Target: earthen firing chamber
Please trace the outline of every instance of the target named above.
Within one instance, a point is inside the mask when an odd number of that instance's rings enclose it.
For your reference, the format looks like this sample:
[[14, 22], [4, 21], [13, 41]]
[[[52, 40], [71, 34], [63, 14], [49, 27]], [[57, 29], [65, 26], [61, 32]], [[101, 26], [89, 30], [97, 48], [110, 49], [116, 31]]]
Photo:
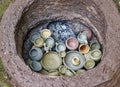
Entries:
[[[10, 5], [3, 17], [1, 22], [0, 29], [0, 55], [4, 65], [5, 69], [8, 74], [10, 78], [11, 83], [16, 87], [95, 87], [93, 86], [100, 87], [119, 87], [120, 85], [120, 52], [120, 38], [120, 23], [120, 18], [114, 4], [113, 4], [112, 0], [17, 0], [11, 4]], [[91, 28], [96, 35], [102, 45], [103, 49], [103, 55], [100, 62], [96, 67], [81, 74], [76, 75], [72, 77], [53, 77], [47, 76], [31, 71], [31, 70], [25, 63], [22, 57], [22, 47], [24, 39], [27, 34], [28, 31], [41, 23], [45, 23], [42, 21], [54, 21], [57, 20], [70, 20], [79, 22]]]

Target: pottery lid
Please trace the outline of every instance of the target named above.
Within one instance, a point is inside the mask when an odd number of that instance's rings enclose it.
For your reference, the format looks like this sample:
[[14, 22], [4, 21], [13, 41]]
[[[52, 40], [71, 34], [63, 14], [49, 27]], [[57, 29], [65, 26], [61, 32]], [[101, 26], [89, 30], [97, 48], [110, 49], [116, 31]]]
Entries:
[[42, 66], [47, 70], [53, 70], [58, 69], [61, 64], [62, 64], [62, 60], [56, 52], [50, 51], [52, 52], [49, 52], [45, 54], [44, 55], [41, 61]]

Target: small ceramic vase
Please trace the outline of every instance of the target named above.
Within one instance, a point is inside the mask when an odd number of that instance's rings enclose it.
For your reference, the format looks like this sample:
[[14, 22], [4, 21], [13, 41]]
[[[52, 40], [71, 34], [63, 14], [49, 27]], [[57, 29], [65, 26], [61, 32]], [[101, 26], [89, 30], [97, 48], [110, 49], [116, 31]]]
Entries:
[[77, 37], [77, 38], [79, 42], [79, 43], [84, 44], [88, 44], [87, 37], [88, 36], [84, 33], [79, 33]]
[[85, 60], [84, 56], [80, 53], [77, 51], [71, 51], [67, 53], [65, 57], [64, 59], [63, 57], [63, 63], [68, 69], [75, 70], [75, 71], [80, 69], [84, 66]]
[[98, 39], [93, 39], [92, 41], [91, 39], [90, 46], [91, 50], [98, 49], [100, 49], [100, 45], [98, 41], [96, 40]]
[[60, 53], [59, 51], [59, 56], [63, 58], [64, 57], [66, 56], [66, 52], [65, 51], [61, 51]]
[[86, 71], [83, 69], [79, 69], [81, 70], [78, 70], [77, 69], [76, 74], [80, 74]]
[[34, 48], [29, 51], [29, 55], [32, 60], [40, 60], [42, 58], [43, 54], [42, 50], [39, 48]]
[[29, 39], [33, 44], [35, 39], [40, 37], [40, 34], [37, 32], [35, 32], [30, 35], [30, 39]]
[[51, 35], [51, 31], [47, 29], [43, 29], [41, 32], [41, 36], [45, 39], [50, 37]]
[[47, 38], [45, 41], [45, 46], [44, 44], [45, 51], [47, 49], [52, 50], [50, 49], [54, 46], [55, 42], [53, 38], [51, 37]]
[[94, 49], [96, 50], [91, 51], [90, 55], [91, 59], [96, 60], [94, 61], [99, 61], [100, 60], [102, 56], [102, 52], [98, 49]]
[[47, 70], [54, 70], [58, 69], [61, 64], [62, 64], [62, 60], [56, 52], [50, 51], [52, 52], [45, 53], [41, 61], [42, 66]]
[[67, 70], [68, 69], [64, 66], [62, 64], [59, 68], [59, 72], [62, 74], [66, 74], [65, 73]]
[[48, 74], [50, 76], [58, 76], [59, 74], [58, 70], [50, 70]]
[[84, 66], [86, 69], [90, 69], [94, 68], [95, 64], [95, 61], [91, 59], [86, 61]]
[[82, 44], [78, 47], [80, 48], [78, 49], [80, 53], [85, 54], [89, 52], [90, 48], [88, 44]]
[[74, 76], [73, 72], [69, 70], [66, 70], [65, 75], [66, 76]]
[[36, 38], [34, 41], [34, 46], [38, 47], [42, 47], [44, 43], [44, 40], [41, 38]]
[[41, 70], [42, 68], [41, 64], [39, 62], [35, 61], [31, 61], [30, 66], [30, 67], [32, 70], [37, 72]]
[[56, 47], [55, 48], [57, 52], [65, 51], [66, 49], [66, 47], [64, 43], [56, 43]]
[[92, 36], [92, 31], [89, 29], [85, 29], [81, 31], [81, 33], [85, 33], [87, 36], [87, 40], [91, 40]]
[[66, 42], [66, 46], [69, 50], [73, 50], [77, 49], [77, 48], [79, 44], [77, 39], [73, 37], [71, 37], [67, 39]]

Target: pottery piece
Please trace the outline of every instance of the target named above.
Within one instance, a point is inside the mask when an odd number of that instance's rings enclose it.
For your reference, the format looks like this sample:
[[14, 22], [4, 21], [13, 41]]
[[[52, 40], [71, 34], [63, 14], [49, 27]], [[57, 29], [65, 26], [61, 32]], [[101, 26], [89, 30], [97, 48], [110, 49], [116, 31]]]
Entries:
[[83, 69], [79, 69], [81, 70], [78, 70], [77, 69], [76, 74], [80, 74], [86, 71]]
[[42, 66], [47, 70], [54, 70], [58, 69], [61, 64], [62, 64], [62, 60], [56, 52], [51, 51], [51, 52], [46, 53], [44, 54], [42, 59], [41, 62]]
[[88, 36], [84, 33], [79, 33], [77, 37], [77, 38], [79, 42], [79, 43], [84, 44], [88, 44], [87, 37]]
[[86, 61], [84, 66], [86, 69], [90, 69], [94, 68], [95, 64], [95, 61], [91, 59]]
[[100, 45], [98, 41], [96, 40], [98, 39], [93, 39], [92, 41], [91, 39], [90, 46], [91, 50], [98, 49], [100, 49]]
[[79, 49], [78, 49], [80, 53], [85, 54], [89, 52], [90, 48], [88, 44], [80, 44]]
[[41, 32], [41, 36], [45, 39], [50, 37], [51, 35], [51, 31], [48, 29], [43, 29]]
[[42, 50], [39, 48], [33, 48], [29, 51], [29, 55], [32, 60], [40, 60], [42, 58], [43, 54]]
[[71, 51], [67, 53], [65, 58], [63, 58], [63, 64], [68, 68], [72, 70], [76, 70], [75, 71], [80, 69], [84, 66], [85, 60], [84, 56], [80, 53], [77, 51]]
[[63, 58], [64, 57], [66, 56], [66, 52], [65, 51], [61, 51], [60, 53], [59, 51], [59, 56]]
[[66, 49], [66, 48], [65, 44], [60, 42], [61, 43], [56, 43], [56, 47], [55, 48], [57, 52], [65, 51]]
[[50, 76], [58, 76], [59, 74], [58, 70], [50, 70], [48, 74]]
[[91, 51], [90, 55], [91, 59], [96, 60], [94, 61], [99, 61], [100, 60], [102, 56], [102, 52], [98, 49], [93, 49], [95, 50]]
[[59, 68], [59, 72], [62, 74], [66, 74], [65, 73], [67, 70], [68, 69], [64, 66], [62, 64]]
[[44, 40], [41, 38], [36, 38], [34, 41], [34, 46], [38, 47], [42, 47], [44, 43]]
[[77, 39], [73, 37], [71, 37], [67, 39], [66, 42], [66, 46], [69, 50], [73, 50], [77, 49], [77, 48], [79, 44]]
[[85, 29], [81, 31], [81, 33], [85, 33], [87, 36], [87, 40], [91, 40], [92, 36], [92, 31], [89, 29]]
[[29, 39], [33, 44], [35, 39], [40, 37], [40, 34], [37, 32], [35, 32], [31, 34]]
[[31, 61], [30, 66], [30, 67], [32, 70], [37, 72], [41, 70], [42, 68], [41, 64], [39, 62], [35, 61]]

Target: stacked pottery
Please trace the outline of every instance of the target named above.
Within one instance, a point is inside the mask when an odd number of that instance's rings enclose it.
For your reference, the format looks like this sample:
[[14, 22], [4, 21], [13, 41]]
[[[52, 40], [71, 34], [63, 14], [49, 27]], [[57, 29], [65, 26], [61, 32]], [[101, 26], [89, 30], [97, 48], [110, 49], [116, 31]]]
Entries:
[[[40, 72], [42, 74], [52, 76], [74, 76], [75, 74], [79, 74], [87, 70], [94, 68], [96, 64], [101, 59], [102, 55], [101, 46], [99, 43], [99, 42], [90, 29], [85, 29], [80, 31], [70, 36], [66, 34], [70, 32], [74, 33], [71, 31], [73, 30], [67, 31], [67, 28], [69, 28], [65, 25], [61, 23], [58, 23], [54, 25], [58, 27], [55, 29], [42, 29], [39, 33], [37, 32], [31, 33], [31, 34], [29, 38], [30, 41], [33, 45], [29, 51], [29, 58], [27, 62], [31, 69], [32, 70], [36, 72]], [[60, 32], [61, 34], [59, 35], [57, 35], [56, 34]], [[65, 35], [62, 38], [62, 33]], [[53, 24], [48, 26], [53, 26]], [[55, 41], [59, 39], [60, 39], [59, 41]], [[68, 31], [67, 32], [67, 33], [64, 32]], [[59, 38], [57, 36], [60, 36]], [[57, 29], [59, 30], [56, 30]], [[74, 36], [75, 35], [77, 36]]]

